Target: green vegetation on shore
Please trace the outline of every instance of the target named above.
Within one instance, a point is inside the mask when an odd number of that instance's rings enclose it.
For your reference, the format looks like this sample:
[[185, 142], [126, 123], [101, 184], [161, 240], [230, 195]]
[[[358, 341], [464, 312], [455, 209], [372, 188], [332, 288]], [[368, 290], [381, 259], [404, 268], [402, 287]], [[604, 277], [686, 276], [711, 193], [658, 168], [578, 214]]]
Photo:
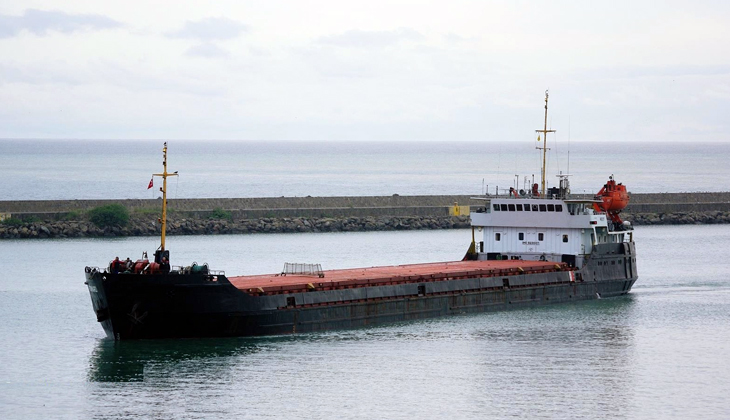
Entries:
[[100, 228], [111, 227], [115, 226], [122, 227], [126, 226], [128, 224], [130, 217], [129, 212], [126, 207], [125, 207], [120, 204], [108, 204], [110, 205], [101, 206], [94, 208], [88, 212], [89, 220], [95, 225]]
[[223, 209], [219, 207], [214, 209], [208, 217], [209, 219], [214, 220], [232, 220], [232, 213], [229, 211], [223, 210]]
[[16, 227], [21, 226], [26, 222], [18, 218], [12, 217], [2, 221], [3, 225], [11, 227]]

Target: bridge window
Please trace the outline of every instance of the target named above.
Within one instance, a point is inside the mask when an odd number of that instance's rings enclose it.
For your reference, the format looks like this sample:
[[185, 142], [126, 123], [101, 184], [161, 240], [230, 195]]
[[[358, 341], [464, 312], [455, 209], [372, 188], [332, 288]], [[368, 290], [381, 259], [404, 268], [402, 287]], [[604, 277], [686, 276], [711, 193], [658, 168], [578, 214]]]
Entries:
[[530, 204], [525, 204], [524, 207], [524, 211], [530, 211]]
[[538, 239], [539, 241], [543, 241], [544, 239], [544, 233], [538, 233]]
[[547, 206], [547, 210], [551, 212], [554, 212], [555, 210], [555, 206], [552, 204], [548, 204]]
[[508, 209], [507, 204], [501, 204], [500, 207], [501, 207], [501, 211], [508, 211]]
[[516, 204], [516, 211], [523, 211], [523, 207], [522, 204]]
[[562, 205], [555, 205], [555, 211], [558, 212], [562, 212], [563, 210]]
[[537, 212], [538, 210], [538, 206], [537, 204], [533, 204], [532, 207], [532, 211]]
[[497, 241], [501, 241], [501, 233], [495, 233], [495, 240]]
[[566, 243], [568, 242], [568, 236], [567, 234], [563, 234], [562, 239], [563, 242]]
[[500, 211], [500, 207], [499, 204], [493, 204], [493, 210], [496, 211]]
[[547, 211], [546, 206], [545, 204], [540, 204], [539, 207], [539, 211], [541, 212], [545, 212]]
[[508, 210], [511, 211], [516, 211], [515, 209], [515, 205], [513, 204], [509, 204], [508, 206]]
[[517, 234], [519, 235], [518, 236], [519, 240], [524, 240], [524, 234], [525, 233], [521, 232]]

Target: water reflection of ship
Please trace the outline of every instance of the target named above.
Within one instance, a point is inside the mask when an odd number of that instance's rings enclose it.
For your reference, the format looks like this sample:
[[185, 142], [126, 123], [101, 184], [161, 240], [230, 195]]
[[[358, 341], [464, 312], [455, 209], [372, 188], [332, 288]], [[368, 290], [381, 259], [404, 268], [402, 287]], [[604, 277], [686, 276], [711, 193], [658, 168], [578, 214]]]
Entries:
[[217, 358], [216, 363], [193, 363], [198, 375], [206, 366], [217, 370], [223, 367], [229, 367], [237, 357], [258, 352], [267, 345], [268, 341], [244, 339], [227, 338], [220, 339], [186, 340], [175, 342], [173, 346], [169, 341], [156, 340], [142, 341], [118, 342], [106, 340], [99, 340], [91, 356], [89, 365], [88, 378], [89, 382], [137, 382], [145, 380], [145, 372], [160, 370], [183, 371], [190, 368], [187, 362], [210, 361]]
[[[570, 406], [570, 418], [596, 418], [596, 402], [600, 401], [610, 412], [610, 418], [627, 418], [632, 402], [637, 370], [635, 329], [638, 316], [635, 296], [629, 295], [614, 299], [604, 299], [591, 302], [576, 302], [568, 305], [534, 308], [529, 311], [514, 311], [483, 315], [490, 317], [490, 322], [480, 323], [484, 327], [475, 333], [478, 358], [472, 379], [479, 389], [490, 389], [489, 393], [481, 394], [487, 399], [481, 403], [499, 412], [511, 413], [518, 407], [528, 407], [532, 412], [551, 413], [549, 417], [563, 418], [568, 414], [561, 409]], [[534, 398], [536, 389], [547, 398]], [[522, 417], [530, 417], [526, 412], [518, 410]]]
[[[630, 346], [633, 335], [632, 315], [635, 305], [635, 297], [629, 294], [615, 299], [602, 299], [589, 304], [585, 302], [576, 302], [557, 307], [546, 307], [534, 308], [532, 313], [515, 312], [503, 314], [510, 318], [510, 322], [490, 322], [487, 327], [472, 334], [486, 342], [497, 340], [504, 342], [545, 341], [554, 341], [566, 345], [590, 344], [611, 347]], [[494, 314], [480, 316], [499, 316]], [[507, 327], [510, 323], [514, 328]]]

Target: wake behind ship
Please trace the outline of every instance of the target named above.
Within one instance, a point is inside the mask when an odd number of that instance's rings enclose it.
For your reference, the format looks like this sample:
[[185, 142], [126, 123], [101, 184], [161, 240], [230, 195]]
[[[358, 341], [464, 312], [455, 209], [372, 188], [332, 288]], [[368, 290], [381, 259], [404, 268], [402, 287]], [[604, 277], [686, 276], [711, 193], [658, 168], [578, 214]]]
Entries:
[[[230, 277], [223, 272], [194, 264], [184, 267], [171, 265], [165, 242], [167, 177], [177, 175], [167, 172], [167, 147], [165, 143], [163, 158], [162, 187], [161, 243], [152, 260], [144, 258], [134, 261], [113, 260], [107, 268], [86, 267], [86, 281], [96, 316], [108, 336], [115, 339], [246, 336], [285, 334], [359, 327], [442, 316], [619, 296], [628, 293], [638, 277], [632, 226], [618, 215], [630, 200], [626, 188], [611, 177], [596, 196], [580, 197], [571, 195], [567, 176], [560, 175], [560, 187], [546, 189], [544, 156], [548, 147], [543, 147], [542, 188], [536, 183], [525, 189], [510, 188], [509, 195], [478, 197], [484, 203], [471, 210], [471, 243], [463, 260], [459, 261], [323, 271], [317, 264], [286, 264], [281, 273]], [[545, 128], [537, 132], [547, 136], [547, 91], [545, 101]], [[476, 232], [483, 234], [477, 242]]]

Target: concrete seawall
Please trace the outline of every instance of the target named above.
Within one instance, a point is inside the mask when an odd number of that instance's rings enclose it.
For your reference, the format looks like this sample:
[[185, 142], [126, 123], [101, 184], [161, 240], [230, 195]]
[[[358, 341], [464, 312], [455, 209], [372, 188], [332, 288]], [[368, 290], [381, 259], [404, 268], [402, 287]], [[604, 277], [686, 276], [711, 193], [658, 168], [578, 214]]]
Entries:
[[[453, 217], [453, 203], [476, 208], [484, 203], [466, 195], [412, 196], [395, 195], [366, 197], [307, 197], [192, 199], [169, 199], [169, 234], [194, 234], [341, 231], [468, 228], [468, 216]], [[0, 238], [158, 235], [159, 229], [156, 221], [159, 216], [160, 200], [144, 200], [68, 200], [0, 201], [0, 216], [14, 218], [14, 224], [0, 223]], [[630, 204], [622, 216], [636, 225], [661, 224], [730, 223], [730, 192], [714, 193], [678, 193], [632, 194]], [[130, 210], [131, 220], [127, 227], [99, 229], [89, 222], [86, 213], [93, 208], [109, 204], [120, 204]], [[222, 211], [227, 217], [211, 218]]]
[[[205, 216], [216, 208], [233, 212], [235, 218], [283, 217], [329, 217], [404, 216], [449, 215], [449, 207], [457, 202], [461, 205], [479, 206], [481, 202], [468, 195], [394, 196], [337, 197], [291, 197], [196, 199], [168, 199], [168, 209], [173, 213]], [[50, 200], [0, 201], [0, 213], [9, 213], [17, 217], [62, 218], [71, 214], [82, 213], [99, 206], [115, 203], [123, 205], [133, 212], [158, 212], [160, 205], [159, 200], [124, 199], [120, 200]], [[632, 194], [627, 213], [662, 213], [724, 211], [730, 210], [730, 192], [710, 193], [672, 193]]]
[[[195, 199], [168, 199], [168, 209], [176, 211], [209, 211], [217, 208], [240, 211], [251, 210], [267, 210], [271, 211], [280, 210], [318, 211], [323, 209], [388, 208], [448, 207], [456, 201], [466, 204], [470, 201], [470, 196], [466, 195], [403, 196], [396, 195], [392, 196], [352, 197], [287, 197]], [[0, 212], [23, 213], [43, 213], [85, 211], [98, 206], [114, 203], [121, 204], [131, 210], [158, 209], [160, 205], [159, 200], [151, 199], [143, 200], [129, 199], [127, 200], [53, 200], [21, 201], [0, 201]]]

